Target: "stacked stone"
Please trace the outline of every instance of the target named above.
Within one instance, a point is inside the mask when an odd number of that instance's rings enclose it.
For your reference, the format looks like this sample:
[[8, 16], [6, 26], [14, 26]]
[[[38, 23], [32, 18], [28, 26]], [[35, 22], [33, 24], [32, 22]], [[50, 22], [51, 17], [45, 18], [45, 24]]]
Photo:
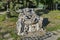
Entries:
[[43, 30], [42, 25], [43, 18], [38, 16], [39, 15], [36, 15], [33, 9], [25, 8], [26, 9], [21, 9], [21, 11], [18, 18], [19, 18], [16, 24], [17, 24], [17, 34], [19, 35], [23, 35], [21, 36], [28, 34], [28, 33], [32, 33], [38, 31], [40, 32], [41, 30], [42, 28]]

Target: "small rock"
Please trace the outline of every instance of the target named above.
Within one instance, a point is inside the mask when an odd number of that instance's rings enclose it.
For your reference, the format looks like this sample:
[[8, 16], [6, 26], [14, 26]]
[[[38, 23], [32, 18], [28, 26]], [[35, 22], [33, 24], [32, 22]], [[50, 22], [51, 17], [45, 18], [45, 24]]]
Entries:
[[32, 36], [31, 40], [36, 40], [38, 38], [35, 37], [34, 39]]
[[14, 40], [14, 38], [10, 38], [7, 40]]
[[49, 38], [48, 37], [48, 35], [44, 35], [43, 39]]
[[57, 32], [60, 33], [60, 29], [58, 29]]
[[4, 38], [8, 38], [12, 36], [8, 33], [9, 34], [5, 34], [4, 37]]
[[43, 40], [42, 35], [39, 39], [38, 37], [38, 40]]
[[47, 36], [50, 37], [54, 34], [52, 33]]
[[29, 40], [32, 40], [30, 37]]
[[49, 34], [53, 35], [53, 33], [51, 32], [47, 32], [46, 35], [50, 35]]
[[58, 32], [56, 31], [52, 31], [53, 35], [58, 35]]
[[2, 29], [1, 28], [0, 32], [6, 32], [6, 30]]

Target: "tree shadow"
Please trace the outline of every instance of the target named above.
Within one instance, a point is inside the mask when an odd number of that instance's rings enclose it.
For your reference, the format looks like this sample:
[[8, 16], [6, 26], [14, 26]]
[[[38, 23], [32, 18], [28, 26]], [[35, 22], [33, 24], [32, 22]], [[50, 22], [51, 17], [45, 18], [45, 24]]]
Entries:
[[49, 10], [37, 10], [35, 11], [38, 16], [40, 16], [44, 14], [48, 14], [49, 12]]
[[6, 9], [0, 9], [0, 12], [6, 11]]
[[49, 19], [48, 18], [43, 18], [42, 27], [43, 29], [47, 27], [46, 26], [51, 22], [47, 20]]
[[17, 16], [10, 16], [12, 15], [8, 16], [8, 18], [15, 18], [13, 17], [17, 18]]

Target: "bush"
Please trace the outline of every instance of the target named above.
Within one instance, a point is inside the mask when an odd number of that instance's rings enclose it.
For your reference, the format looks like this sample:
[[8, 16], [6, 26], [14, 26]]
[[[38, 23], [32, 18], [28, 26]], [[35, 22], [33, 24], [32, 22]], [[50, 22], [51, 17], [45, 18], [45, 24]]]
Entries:
[[0, 9], [4, 8], [3, 7], [3, 3], [1, 1], [0, 3]]
[[6, 5], [6, 3], [2, 2], [0, 2], [0, 10], [5, 9]]

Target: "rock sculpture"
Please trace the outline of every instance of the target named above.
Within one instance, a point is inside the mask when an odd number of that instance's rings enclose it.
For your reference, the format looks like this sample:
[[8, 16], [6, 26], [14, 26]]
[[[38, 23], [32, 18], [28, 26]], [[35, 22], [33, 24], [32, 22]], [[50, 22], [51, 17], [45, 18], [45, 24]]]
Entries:
[[[25, 8], [20, 10], [22, 10], [20, 13], [18, 18], [19, 18], [16, 24], [17, 24], [17, 34], [22, 36], [27, 35], [31, 33], [31, 35], [30, 36], [36, 33], [35, 32], [37, 33], [38, 32], [40, 33], [42, 29], [43, 31], [42, 24], [43, 18], [38, 16], [38, 14], [37, 16], [32, 8], [31, 9], [27, 8]], [[37, 34], [37, 35], [38, 35], [39, 34]]]

